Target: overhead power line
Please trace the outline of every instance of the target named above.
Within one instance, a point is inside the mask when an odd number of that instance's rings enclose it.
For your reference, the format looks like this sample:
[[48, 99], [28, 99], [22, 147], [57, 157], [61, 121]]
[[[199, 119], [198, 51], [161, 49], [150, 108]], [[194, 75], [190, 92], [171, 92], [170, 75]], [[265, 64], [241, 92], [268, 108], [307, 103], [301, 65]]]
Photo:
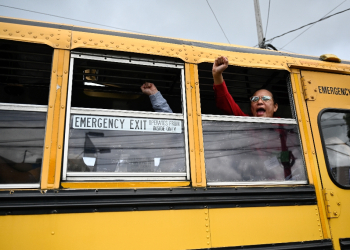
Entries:
[[268, 13], [266, 26], [265, 31], [265, 39], [267, 35], [267, 30], [269, 18], [270, 8], [270, 1], [272, 0], [269, 0]]
[[229, 44], [231, 44], [224, 31], [214, 12], [209, 3], [208, 0], [206, 0], [206, 1], [212, 12], [217, 22], [221, 29]]
[[296, 31], [308, 26], [316, 23], [327, 19], [331, 17], [342, 13], [350, 10], [350, 8], [346, 9], [342, 11], [336, 13], [322, 18], [316, 21], [302, 26], [298, 28], [287, 32], [280, 35], [267, 40], [266, 41], [266, 42], [271, 41], [275, 39], [285, 35]]
[[[316, 24], [315, 22], [314, 24], [313, 24], [298, 35], [286, 44], [280, 48], [282, 49], [292, 42], [308, 30]], [[323, 18], [332, 12], [345, 2], [348, 0], [344, 0], [343, 2], [338, 5], [330, 11], [323, 16], [322, 18]]]
[[120, 30], [128, 31], [142, 34], [151, 35], [153, 34], [149, 34], [136, 31], [125, 29], [120, 28], [112, 26], [102, 24], [86, 21], [71, 18], [55, 15], [46, 13], [35, 11], [19, 8], [10, 6], [2, 5], [0, 4], [1, 7], [3, 7], [20, 10], [23, 11], [34, 13], [44, 15], [60, 18], [69, 20], [76, 21], [84, 23], [92, 24], [101, 26], [115, 29]]

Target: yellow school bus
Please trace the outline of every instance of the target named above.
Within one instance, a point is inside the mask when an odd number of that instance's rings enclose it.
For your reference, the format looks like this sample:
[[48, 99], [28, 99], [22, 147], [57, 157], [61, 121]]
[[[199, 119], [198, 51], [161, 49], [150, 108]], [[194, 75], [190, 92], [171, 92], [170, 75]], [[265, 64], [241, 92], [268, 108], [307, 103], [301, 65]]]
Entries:
[[[350, 75], [350, 62], [331, 55], [317, 57], [246, 47], [154, 36], [0, 17], [0, 89], [0, 249], [9, 249], [337, 249], [349, 249], [350, 241]], [[258, 89], [270, 89], [279, 106], [275, 118], [228, 115], [217, 107], [218, 96], [213, 90], [212, 67], [214, 60], [221, 56], [228, 57], [229, 65], [223, 74], [228, 91], [243, 112], [249, 115], [251, 95]], [[172, 111], [157, 112], [153, 97], [142, 94], [140, 87], [145, 82], [152, 82]]]

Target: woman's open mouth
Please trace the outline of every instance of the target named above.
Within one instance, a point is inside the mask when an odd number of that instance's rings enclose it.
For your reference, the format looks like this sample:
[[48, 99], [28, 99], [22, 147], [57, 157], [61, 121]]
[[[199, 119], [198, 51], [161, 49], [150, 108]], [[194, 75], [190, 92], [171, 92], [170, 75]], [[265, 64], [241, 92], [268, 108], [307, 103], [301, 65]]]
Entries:
[[266, 112], [267, 111], [263, 108], [259, 108], [259, 110], [258, 108], [256, 112], [257, 116], [263, 116]]

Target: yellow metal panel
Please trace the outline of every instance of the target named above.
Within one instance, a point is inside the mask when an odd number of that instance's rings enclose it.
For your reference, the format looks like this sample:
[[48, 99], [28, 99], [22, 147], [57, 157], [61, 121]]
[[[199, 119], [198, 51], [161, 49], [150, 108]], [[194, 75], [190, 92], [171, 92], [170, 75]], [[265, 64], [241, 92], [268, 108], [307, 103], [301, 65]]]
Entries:
[[284, 206], [282, 207], [265, 207], [243, 208], [209, 209], [210, 226], [211, 230], [212, 247], [234, 246], [245, 245], [265, 244], [274, 243], [318, 240], [323, 239], [321, 227], [319, 221], [318, 209], [317, 206]]
[[[318, 98], [314, 101], [308, 102], [308, 108], [314, 139], [315, 146], [317, 150], [317, 154], [319, 165], [319, 169], [322, 179], [323, 188], [327, 190], [332, 190], [339, 199], [341, 203], [340, 206], [342, 212], [340, 213], [339, 217], [335, 218], [329, 219], [329, 223], [335, 249], [340, 249], [338, 238], [350, 238], [350, 215], [349, 211], [350, 205], [350, 190], [341, 189], [335, 185], [329, 177], [326, 164], [319, 131], [318, 116], [321, 110], [327, 108], [342, 109], [346, 109], [350, 110], [350, 105], [349, 96], [340, 95], [322, 94], [318, 93]], [[311, 72], [301, 71], [306, 80], [310, 80], [317, 86], [337, 87], [344, 88], [349, 88], [350, 84], [350, 76], [346, 75], [340, 75], [317, 72]], [[323, 202], [323, 197], [318, 200]]]
[[[189, 141], [190, 151], [190, 162], [191, 174], [192, 186], [206, 186], [204, 167], [201, 161], [201, 149], [199, 135], [199, 128], [198, 119], [200, 119], [200, 110], [197, 110], [197, 101], [198, 95], [196, 89], [195, 73], [198, 75], [197, 65], [189, 64], [185, 64], [186, 90], [187, 103], [188, 119]], [[198, 77], [197, 79], [197, 86], [198, 84]]]
[[206, 225], [207, 209], [200, 209], [196, 210], [147, 211], [119, 212], [93, 213], [67, 214], [36, 215], [22, 216], [0, 216], [1, 229], [0, 234], [0, 249], [4, 250], [15, 249], [24, 249], [28, 250], [45, 249], [83, 249], [87, 250], [106, 249], [150, 249], [154, 250], [175, 249], [194, 249], [210, 247], [209, 236]]
[[202, 127], [201, 110], [200, 93], [199, 86], [198, 67], [199, 66], [195, 65], [193, 75], [194, 73], [195, 86], [196, 100], [195, 98], [196, 104], [197, 121], [198, 127], [198, 134], [199, 152], [200, 166], [201, 164], [202, 185], [206, 187], [206, 178], [205, 163], [204, 152], [203, 133]]
[[[229, 58], [231, 64], [246, 67], [268, 68], [289, 70], [290, 66], [306, 69], [326, 70], [334, 72], [340, 72], [344, 74], [350, 74], [350, 66], [346, 64], [327, 62], [317, 60], [296, 58], [297, 54], [292, 53], [284, 53], [284, 56], [259, 54], [261, 50], [257, 48], [250, 48], [245, 46], [222, 44], [224, 43], [209, 43], [201, 42], [202, 45], [207, 44], [207, 46], [216, 45], [224, 46], [228, 48], [245, 48], [250, 49], [251, 53], [233, 52], [222, 50], [186, 45], [192, 43], [195, 45], [197, 41], [185, 39], [175, 39], [184, 42], [183, 44], [177, 44], [169, 42], [149, 41], [146, 37], [157, 38], [157, 36], [152, 36], [142, 35], [145, 40], [141, 39], [129, 38], [117, 34], [131, 34], [127, 32], [122, 32], [108, 31], [112, 34], [97, 34], [96, 31], [106, 32], [106, 30], [93, 28], [90, 33], [88, 28], [83, 27], [86, 31], [77, 31], [80, 27], [74, 26], [65, 25], [64, 29], [40, 27], [40, 25], [54, 24], [47, 22], [38, 22], [29, 20], [19, 19], [36, 23], [34, 26], [29, 23], [25, 25], [1, 22], [0, 39], [4, 39], [46, 44], [55, 48], [68, 49], [84, 48], [123, 51], [179, 58], [188, 63], [192, 63], [196, 64], [204, 62], [213, 62], [218, 56], [225, 56]], [[257, 54], [252, 53], [255, 49]], [[73, 27], [77, 29], [73, 31]], [[287, 55], [291, 54], [293, 57]]]
[[94, 188], [92, 189], [111, 188], [137, 188], [160, 187], [164, 188], [169, 187], [186, 187], [190, 185], [190, 181], [179, 182], [173, 181], [175, 182], [163, 182], [155, 181], [153, 182], [63, 182], [61, 183], [61, 187], [65, 188], [80, 189], [89, 189]]
[[291, 75], [292, 86], [297, 116], [304, 154], [309, 180], [310, 184], [314, 184], [315, 188], [316, 195], [318, 203], [318, 208], [320, 212], [320, 217], [324, 238], [330, 238], [329, 224], [328, 224], [326, 212], [324, 204], [324, 198], [322, 194], [322, 187], [320, 178], [319, 173], [317, 170], [317, 166], [316, 151], [313, 144], [313, 138], [311, 134], [310, 124], [303, 93], [300, 78], [300, 71], [294, 68]]
[[45, 189], [50, 188], [58, 188], [59, 186], [62, 156], [63, 144], [64, 123], [65, 115], [65, 109], [67, 90], [69, 59], [69, 51], [63, 50], [54, 50], [49, 98], [49, 105], [47, 119], [45, 145], [42, 174], [41, 183], [41, 188]]
[[60, 99], [58, 104], [59, 108], [59, 112], [58, 123], [54, 124], [58, 127], [56, 128], [57, 132], [57, 144], [56, 151], [57, 149], [56, 157], [54, 178], [54, 182], [51, 188], [59, 188], [60, 186], [61, 171], [63, 151], [64, 136], [65, 118], [66, 108], [66, 104], [68, 85], [68, 77], [70, 58], [70, 51], [65, 51], [63, 56], [62, 61], [58, 62], [62, 65], [61, 71], [57, 72], [61, 76], [60, 89]]
[[49, 171], [51, 147], [53, 133], [54, 114], [53, 103], [55, 103], [56, 96], [57, 76], [57, 71], [59, 60], [58, 61], [60, 54], [59, 50], [54, 50], [52, 63], [51, 76], [50, 91], [49, 96], [49, 100], [46, 125], [45, 138], [44, 150], [42, 166], [41, 181], [41, 188], [46, 189], [47, 187]]
[[[71, 37], [71, 30], [51, 28], [37, 26], [8, 23], [0, 22], [0, 39], [14, 40], [18, 41], [35, 43], [39, 43], [48, 45], [54, 48], [66, 49], [70, 49]], [[15, 19], [18, 20], [25, 20], [23, 19]]]

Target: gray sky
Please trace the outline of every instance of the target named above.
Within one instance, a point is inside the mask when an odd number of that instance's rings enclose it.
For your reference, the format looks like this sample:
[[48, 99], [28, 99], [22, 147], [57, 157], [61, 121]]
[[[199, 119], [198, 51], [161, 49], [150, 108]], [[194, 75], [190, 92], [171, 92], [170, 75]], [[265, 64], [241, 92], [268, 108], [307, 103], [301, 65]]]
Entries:
[[[82, 0], [77, 1], [65, 0], [56, 1], [42, 0], [0, 0], [0, 4], [90, 22], [107, 25], [122, 29], [126, 29], [154, 35], [213, 42], [228, 43], [209, 7], [206, 0], [106, 0], [102, 1]], [[282, 49], [286, 51], [317, 56], [327, 53], [332, 53], [345, 60], [350, 60], [350, 10], [316, 24], [306, 32]], [[271, 38], [321, 18], [338, 5], [342, 4], [328, 15], [350, 8], [350, 0], [309, 0], [270, 0], [270, 14], [267, 32], [267, 39]], [[254, 46], [258, 43], [257, 38], [253, 0], [208, 0], [231, 44]], [[113, 29], [101, 26], [18, 10], [8, 8], [0, 6], [0, 15], [4, 16], [68, 24], [106, 29]], [[298, 35], [306, 28], [276, 39], [271, 44], [280, 49]], [[269, 0], [260, 0], [261, 11], [264, 33], [267, 19]]]

